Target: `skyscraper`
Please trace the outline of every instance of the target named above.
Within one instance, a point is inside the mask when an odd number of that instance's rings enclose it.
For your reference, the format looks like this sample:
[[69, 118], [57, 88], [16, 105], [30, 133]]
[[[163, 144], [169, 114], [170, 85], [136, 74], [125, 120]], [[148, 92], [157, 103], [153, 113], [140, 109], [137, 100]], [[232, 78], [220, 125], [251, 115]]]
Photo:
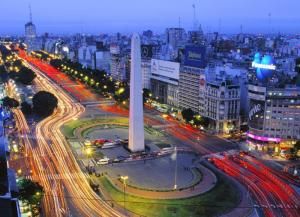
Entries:
[[36, 28], [32, 21], [32, 15], [31, 8], [29, 5], [29, 10], [30, 14], [29, 18], [30, 18], [29, 22], [25, 24], [25, 34], [26, 40], [34, 40], [36, 37]]
[[145, 147], [144, 140], [144, 132], [143, 109], [142, 86], [141, 61], [141, 46], [140, 39], [138, 34], [133, 34], [131, 42], [131, 62], [130, 85], [130, 102], [129, 125], [129, 148], [132, 152], [143, 151]]
[[32, 19], [32, 15], [31, 8], [29, 5], [29, 10], [30, 14], [29, 18], [30, 18], [28, 23], [25, 24], [25, 43], [26, 43], [28, 47], [27, 48], [27, 52], [29, 52], [35, 50], [39, 50], [41, 47], [41, 43], [38, 39], [37, 41], [36, 26], [33, 24]]

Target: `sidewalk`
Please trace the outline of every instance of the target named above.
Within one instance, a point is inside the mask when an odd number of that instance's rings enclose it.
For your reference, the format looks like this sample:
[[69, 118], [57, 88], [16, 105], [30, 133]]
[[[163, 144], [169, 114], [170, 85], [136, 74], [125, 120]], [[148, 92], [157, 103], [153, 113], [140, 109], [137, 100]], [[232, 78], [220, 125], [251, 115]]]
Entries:
[[[199, 164], [197, 166], [200, 170], [203, 176], [201, 182], [192, 188], [185, 189], [180, 191], [168, 191], [164, 192], [160, 191], [150, 191], [134, 188], [135, 187], [126, 186], [126, 193], [136, 196], [151, 199], [172, 199], [187, 198], [199, 195], [209, 191], [213, 188], [214, 188], [217, 182], [217, 179], [215, 175], [212, 171], [205, 167]], [[111, 180], [110, 178], [111, 183], [120, 191], [123, 192], [123, 183], [118, 180]]]

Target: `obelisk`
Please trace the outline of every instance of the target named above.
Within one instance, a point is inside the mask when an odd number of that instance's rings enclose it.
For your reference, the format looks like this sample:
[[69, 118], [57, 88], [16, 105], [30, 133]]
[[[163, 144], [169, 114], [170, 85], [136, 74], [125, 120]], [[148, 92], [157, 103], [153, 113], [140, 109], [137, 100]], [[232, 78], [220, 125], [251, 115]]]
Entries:
[[141, 61], [141, 46], [140, 39], [138, 34], [133, 34], [131, 41], [131, 61], [130, 84], [130, 106], [129, 111], [130, 109], [129, 116], [129, 149], [133, 152], [143, 151], [145, 147], [144, 140], [144, 131], [143, 108], [143, 103], [142, 84]]

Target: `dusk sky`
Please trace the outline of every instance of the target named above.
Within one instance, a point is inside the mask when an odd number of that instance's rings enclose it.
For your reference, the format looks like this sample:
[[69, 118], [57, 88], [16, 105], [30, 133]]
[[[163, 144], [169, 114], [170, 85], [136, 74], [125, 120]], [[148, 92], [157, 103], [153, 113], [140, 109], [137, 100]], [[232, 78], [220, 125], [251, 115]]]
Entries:
[[[163, 32], [166, 27], [177, 27], [179, 24], [179, 17], [181, 17], [181, 26], [187, 29], [191, 29], [193, 22], [193, 13], [192, 4], [196, 3], [196, 13], [199, 23], [201, 23], [204, 31], [218, 31], [220, 28], [222, 33], [236, 33], [240, 31], [240, 26], [242, 23], [244, 32], [251, 32], [264, 33], [272, 29], [273, 32], [300, 33], [300, 15], [299, 11], [300, 5], [300, 0], [105, 0], [7, 0], [1, 0], [0, 7], [1, 8], [0, 19], [1, 26], [0, 31], [0, 35], [9, 34], [24, 34], [24, 25], [29, 19], [29, 12], [28, 5], [31, 4], [33, 16], [33, 21], [36, 25], [38, 34], [46, 32], [58, 34], [66, 34], [79, 32], [96, 34], [101, 33], [113, 33], [117, 32], [128, 33], [135, 31], [141, 32], [142, 30], [151, 29], [158, 33]], [[271, 28], [268, 24], [268, 14], [271, 13]]]

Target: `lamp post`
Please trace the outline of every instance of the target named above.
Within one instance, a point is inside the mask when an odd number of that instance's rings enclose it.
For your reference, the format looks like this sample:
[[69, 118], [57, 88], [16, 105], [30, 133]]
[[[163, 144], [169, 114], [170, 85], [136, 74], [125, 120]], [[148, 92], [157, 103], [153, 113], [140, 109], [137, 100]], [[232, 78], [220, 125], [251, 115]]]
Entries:
[[88, 167], [90, 167], [90, 160], [92, 152], [92, 149], [91, 148], [87, 148], [86, 151], [86, 152], [88, 159]]
[[175, 151], [174, 155], [175, 153], [175, 170], [174, 185], [174, 190], [177, 190], [177, 146], [175, 146], [174, 153]]
[[126, 179], [127, 181], [129, 177], [127, 176], [122, 176], [120, 177], [123, 182], [123, 195], [124, 207], [126, 213], [125, 195], [126, 181]]

